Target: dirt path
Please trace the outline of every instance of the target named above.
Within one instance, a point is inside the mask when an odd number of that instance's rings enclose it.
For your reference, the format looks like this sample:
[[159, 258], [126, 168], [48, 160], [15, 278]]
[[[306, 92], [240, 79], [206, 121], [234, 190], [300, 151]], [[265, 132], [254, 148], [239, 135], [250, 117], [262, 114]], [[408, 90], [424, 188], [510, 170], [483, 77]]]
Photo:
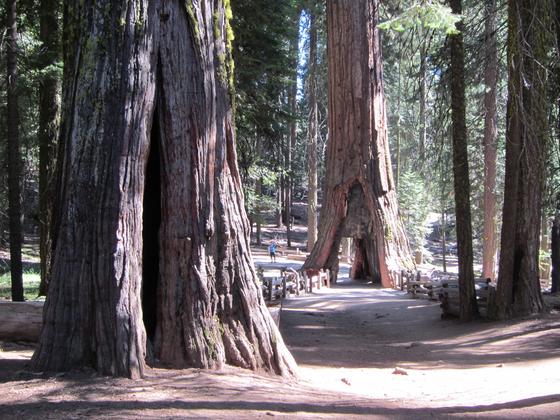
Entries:
[[[560, 409], [560, 314], [514, 323], [478, 323], [462, 324], [456, 321], [440, 321], [438, 303], [409, 299], [401, 292], [379, 289], [348, 281], [335, 287], [285, 301], [281, 328], [286, 341], [300, 366], [300, 380], [290, 381], [262, 376], [238, 369], [227, 368], [220, 372], [209, 372], [190, 369], [181, 371], [152, 369], [145, 380], [136, 381], [98, 377], [94, 372], [70, 373], [49, 378], [24, 371], [32, 350], [28, 347], [0, 343], [0, 418], [147, 418], [261, 418], [266, 417], [331, 418], [445, 418], [468, 417], [499, 418], [559, 418]], [[393, 374], [397, 367], [402, 374]]]
[[[401, 407], [429, 407], [436, 413], [451, 408], [459, 412], [481, 411], [489, 415], [494, 412], [520, 406], [519, 416], [560, 414], [560, 316], [554, 315], [542, 319], [528, 320], [518, 323], [492, 323], [486, 322], [463, 324], [456, 321], [440, 321], [438, 304], [429, 301], [408, 299], [404, 293], [391, 290], [372, 290], [371, 286], [348, 283], [331, 290], [323, 289], [311, 296], [288, 301], [283, 312], [283, 334], [301, 368], [303, 378], [315, 386], [395, 403]], [[396, 369], [403, 374], [394, 374]]]

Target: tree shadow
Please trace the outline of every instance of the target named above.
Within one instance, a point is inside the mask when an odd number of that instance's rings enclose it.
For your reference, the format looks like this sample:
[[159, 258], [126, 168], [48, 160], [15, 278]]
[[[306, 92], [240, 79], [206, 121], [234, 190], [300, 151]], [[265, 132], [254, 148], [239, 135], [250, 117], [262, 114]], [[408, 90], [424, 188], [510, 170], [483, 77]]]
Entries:
[[322, 292], [287, 301], [282, 312], [281, 329], [286, 342], [298, 363], [307, 365], [354, 368], [391, 368], [398, 364], [413, 364], [415, 368], [433, 368], [443, 364], [459, 368], [548, 359], [560, 357], [560, 319], [557, 315], [531, 320], [500, 322], [479, 321], [468, 323], [462, 323], [456, 320], [441, 321], [439, 303], [408, 298], [401, 292], [389, 290], [372, 290], [371, 285], [345, 283], [328, 292]]
[[560, 403], [560, 394], [547, 395], [499, 404], [468, 406], [455, 406], [435, 408], [404, 408], [381, 405], [374, 405], [375, 401], [369, 401], [369, 404], [363, 405], [343, 401], [336, 403], [295, 403], [274, 401], [270, 402], [257, 402], [244, 400], [226, 401], [222, 400], [212, 401], [197, 400], [123, 401], [98, 401], [84, 400], [51, 402], [45, 401], [29, 402], [0, 407], [0, 417], [32, 418], [99, 417], [115, 416], [119, 417], [152, 416], [160, 414], [168, 416], [170, 410], [175, 415], [198, 416], [202, 414], [208, 415], [207, 410], [218, 411], [211, 416], [233, 416], [243, 413], [247, 415], [249, 411], [271, 415], [278, 413], [288, 415], [303, 413], [322, 415], [373, 415], [417, 418], [436, 417], [447, 417], [452, 415], [490, 413], [504, 410], [535, 409], [540, 406]]

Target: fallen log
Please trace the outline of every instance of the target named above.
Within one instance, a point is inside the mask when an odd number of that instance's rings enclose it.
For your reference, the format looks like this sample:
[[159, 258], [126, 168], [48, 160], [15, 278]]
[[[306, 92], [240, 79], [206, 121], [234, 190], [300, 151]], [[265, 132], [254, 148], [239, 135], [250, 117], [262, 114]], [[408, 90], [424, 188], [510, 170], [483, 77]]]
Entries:
[[22, 302], [0, 301], [0, 340], [9, 341], [27, 341], [34, 342], [38, 340], [42, 326], [42, 315], [44, 302], [40, 301], [28, 302]]

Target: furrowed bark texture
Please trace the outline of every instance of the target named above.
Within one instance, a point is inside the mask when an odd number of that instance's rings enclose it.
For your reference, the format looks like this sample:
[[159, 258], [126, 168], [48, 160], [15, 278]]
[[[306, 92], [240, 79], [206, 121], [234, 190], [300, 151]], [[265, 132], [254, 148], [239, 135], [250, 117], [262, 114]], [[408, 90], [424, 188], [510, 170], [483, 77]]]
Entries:
[[7, 69], [6, 74], [7, 97], [6, 114], [7, 153], [9, 218], [10, 261], [11, 283], [11, 296], [13, 301], [24, 301], [21, 250], [23, 242], [22, 223], [22, 166], [21, 145], [19, 133], [19, 111], [17, 85], [18, 78], [17, 57], [17, 17], [15, 0], [8, 0], [6, 4], [6, 25], [7, 29], [6, 56]]
[[352, 271], [361, 273], [386, 287], [392, 287], [400, 270], [412, 268], [413, 264], [406, 235], [399, 217], [388, 146], [384, 95], [382, 85], [382, 59], [377, 25], [378, 13], [378, 2], [365, 0], [329, 0], [327, 4], [327, 11], [329, 86], [329, 138], [326, 167], [325, 194], [320, 218], [318, 240], [304, 265], [305, 268], [331, 268], [335, 277], [338, 270], [338, 251], [342, 237], [352, 237], [365, 255], [360, 266]]
[[[141, 287], [157, 290], [152, 336], [154, 357], [167, 367], [217, 368], [225, 363], [287, 375], [294, 373], [295, 364], [269, 314], [259, 291], [249, 249], [249, 226], [244, 210], [235, 150], [229, 93], [230, 71], [229, 26], [223, 1], [86, 1], [67, 4], [67, 19], [73, 26], [68, 34], [73, 48], [71, 81], [65, 95], [62, 134], [63, 151], [60, 166], [61, 207], [57, 223], [51, 283], [45, 309], [45, 326], [32, 362], [35, 369], [56, 371], [91, 365], [104, 374], [137, 377], [145, 370], [146, 335], [142, 319]], [[143, 239], [151, 232], [159, 239], [156, 254], [143, 255]], [[143, 213], [156, 197], [157, 223], [143, 224]], [[158, 265], [154, 279], [144, 265]], [[146, 196], [149, 181], [155, 196]]]
[[[468, 160], [464, 71], [464, 50], [462, 32], [455, 35], [450, 36], [451, 60], [452, 129], [453, 147], [453, 163], [457, 241], [459, 272], [460, 306], [460, 319], [465, 320], [470, 320], [478, 314], [474, 282], [470, 196], [469, 164]], [[451, 0], [450, 3], [453, 13], [462, 14], [461, 0]], [[462, 22], [457, 25], [460, 31], [465, 30]]]
[[495, 306], [491, 309], [491, 316], [500, 319], [540, 312], [544, 306], [540, 288], [539, 273], [539, 236], [547, 129], [546, 80], [546, 42], [547, 2], [535, 2], [527, 0], [510, 0], [508, 4], [509, 11], [508, 46], [508, 98], [506, 144], [506, 166], [502, 231], [498, 281]]
[[482, 274], [483, 278], [495, 279], [495, 266], [497, 246], [496, 205], [497, 200], [496, 195], [497, 129], [497, 81], [498, 59], [496, 29], [496, 0], [487, 0], [485, 18], [485, 56], [484, 82], [486, 90], [484, 101], [485, 114], [484, 131], [484, 215], [483, 248], [483, 261]]
[[59, 28], [57, 15], [59, 11], [59, 0], [42, 0], [40, 6], [40, 36], [42, 44], [41, 68], [47, 74], [42, 78], [39, 90], [39, 128], [38, 132], [39, 144], [39, 217], [40, 239], [41, 279], [39, 295], [46, 295], [48, 288], [48, 274], [50, 270], [52, 243], [51, 238], [52, 203], [53, 199], [53, 181], [56, 141], [58, 130], [58, 121], [59, 103], [58, 99], [59, 85], [59, 79], [55, 71], [54, 67], [59, 59]]

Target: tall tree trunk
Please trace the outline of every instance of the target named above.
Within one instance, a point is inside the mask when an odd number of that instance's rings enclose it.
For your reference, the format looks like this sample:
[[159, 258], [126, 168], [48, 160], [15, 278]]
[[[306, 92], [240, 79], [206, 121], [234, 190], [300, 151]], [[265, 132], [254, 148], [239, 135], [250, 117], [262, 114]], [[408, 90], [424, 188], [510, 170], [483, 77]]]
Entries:
[[548, 252], [549, 248], [548, 243], [548, 219], [547, 215], [545, 211], [541, 211], [541, 215], [540, 242], [540, 250], [544, 253]]
[[427, 34], [423, 34], [424, 31], [421, 31], [420, 36], [421, 36], [420, 55], [420, 87], [419, 91], [420, 95], [420, 110], [419, 149], [419, 163], [423, 166], [427, 137], [427, 42], [426, 38]]
[[51, 229], [53, 189], [53, 179], [56, 141], [58, 129], [58, 119], [59, 103], [58, 99], [59, 85], [59, 79], [54, 69], [60, 57], [59, 48], [59, 31], [58, 26], [59, 0], [41, 0], [40, 9], [40, 37], [43, 45], [40, 66], [44, 73], [39, 90], [39, 208], [40, 244], [41, 274], [41, 281], [38, 295], [46, 295], [48, 287], [48, 276], [51, 260]]
[[355, 264], [362, 262], [362, 267], [353, 267], [353, 272], [360, 272], [386, 287], [393, 286], [402, 269], [409, 269], [413, 267], [408, 241], [398, 214], [398, 207], [394, 185], [387, 137], [385, 105], [382, 82], [382, 59], [377, 25], [378, 17], [378, 1], [364, 0], [329, 0], [327, 4], [329, 91], [329, 140], [327, 148], [325, 191], [322, 210], [320, 216], [318, 240], [304, 265], [305, 268], [324, 268], [331, 269], [335, 278], [338, 270], [338, 251], [342, 236], [355, 238], [356, 249], [365, 255], [363, 259], [355, 258]]
[[447, 254], [446, 233], [447, 225], [445, 208], [443, 208], [441, 216], [442, 220], [441, 245], [442, 243], [442, 269], [445, 274], [447, 271]]
[[498, 281], [495, 306], [491, 309], [491, 316], [500, 319], [542, 311], [544, 306], [540, 288], [539, 273], [539, 235], [544, 166], [547, 133], [546, 76], [546, 40], [548, 15], [547, 2], [536, 2], [528, 0], [510, 0], [508, 22], [508, 98], [506, 144], [506, 166], [502, 231]]
[[262, 224], [263, 218], [261, 200], [262, 202], [262, 177], [259, 177], [255, 182], [255, 194], [256, 198], [255, 211], [256, 233], [256, 245], [261, 247], [262, 243]]
[[282, 203], [282, 194], [281, 181], [282, 183], [281, 177], [278, 177], [276, 181], [276, 206], [275, 213], [276, 227], [278, 228], [282, 227], [282, 213], [281, 209]]
[[[478, 309], [474, 283], [472, 237], [470, 197], [469, 165], [467, 147], [466, 113], [465, 94], [464, 67], [463, 23], [459, 23], [458, 28], [461, 33], [450, 36], [451, 58], [452, 131], [453, 145], [453, 163], [455, 202], [457, 242], [459, 271], [460, 309], [460, 319], [466, 321], [470, 320], [478, 315]], [[460, 15], [462, 11], [461, 0], [450, 0], [452, 12]]]
[[496, 204], [496, 190], [497, 132], [497, 76], [498, 58], [496, 28], [496, 15], [497, 11], [496, 0], [486, 0], [485, 29], [485, 50], [486, 54], [484, 75], [485, 93], [484, 103], [485, 113], [484, 136], [484, 217], [483, 246], [483, 261], [482, 272], [483, 278], [495, 279], [495, 263], [497, 247]]
[[[229, 93], [231, 70], [229, 41], [232, 37], [223, 0], [153, 2], [148, 0], [108, 1], [102, 9], [92, 0], [66, 3], [67, 31], [73, 51], [66, 76], [72, 75], [65, 92], [61, 144], [64, 152], [59, 164], [61, 206], [57, 215], [51, 283], [45, 306], [45, 324], [32, 364], [38, 370], [64, 370], [91, 365], [103, 374], [141, 377], [145, 366], [146, 336], [141, 314], [151, 319], [154, 330], [149, 332], [156, 358], [163, 366], [213, 368], [226, 364], [290, 375], [296, 367], [263, 301], [251, 259], [248, 222], [244, 210], [241, 183], [237, 168]], [[141, 301], [141, 288], [155, 290], [155, 306]], [[143, 252], [143, 238], [159, 237], [149, 254]]]
[[[263, 219], [262, 208], [262, 188], [263, 180], [260, 175], [255, 182], [255, 193], [256, 201], [254, 209], [256, 226], [256, 245], [261, 247], [262, 243], [262, 223]], [[257, 161], [261, 163], [262, 153], [262, 142], [261, 137], [257, 131], [256, 147]]]
[[[556, 208], [551, 231], [551, 264], [552, 268], [551, 277], [551, 293], [558, 293], [560, 285], [560, 192], [556, 196]], [[556, 81], [557, 115], [556, 140], [560, 146], [560, 62], [558, 61], [556, 69]], [[560, 57], [560, 8], [556, 7], [556, 14], [555, 22], [556, 32], [556, 50], [557, 57]]]
[[551, 231], [551, 263], [552, 267], [551, 276], [551, 292], [556, 294], [559, 290], [560, 282], [560, 192], [556, 197], [556, 208]]
[[[441, 207], [441, 235], [442, 257], [442, 268], [443, 272], [447, 272], [447, 241], [446, 232], [447, 228], [446, 205], [446, 185], [447, 181], [445, 175], [447, 171], [444, 164], [442, 158], [441, 177], [440, 181], [441, 189], [440, 203]], [[442, 138], [442, 154], [443, 152], [444, 140]]]
[[395, 189], [397, 191], [399, 190], [399, 186], [401, 169], [401, 95], [402, 65], [402, 44], [399, 49], [398, 62], [398, 73], [397, 96], [397, 118], [395, 130], [396, 146], [396, 158]]
[[317, 164], [318, 108], [317, 99], [317, 11], [313, 0], [309, 9], [310, 16], [309, 51], [308, 95], [308, 105], [309, 109], [308, 122], [307, 172], [308, 178], [308, 210], [307, 251], [310, 253], [317, 239], [317, 183], [318, 185]]
[[7, 152], [8, 184], [10, 247], [11, 291], [12, 301], [23, 301], [22, 250], [23, 237], [22, 228], [22, 163], [21, 146], [19, 132], [19, 111], [17, 87], [18, 83], [17, 56], [17, 23], [16, 0], [7, 0], [6, 7], [6, 23], [7, 29], [6, 56], [7, 70], [6, 74], [7, 98], [6, 114], [7, 122]]
[[[292, 57], [293, 73], [288, 96], [288, 103], [291, 115], [289, 126], [289, 132], [285, 152], [285, 161], [287, 174], [285, 179], [286, 183], [285, 209], [286, 219], [286, 227], [287, 247], [291, 246], [292, 235], [291, 233], [292, 225], [291, 210], [292, 204], [293, 182], [292, 155], [292, 151], [295, 147], [297, 138], [297, 92], [298, 64], [299, 50], [298, 46], [299, 42], [299, 30], [295, 30], [295, 37], [291, 40], [290, 53]], [[299, 29], [299, 11], [296, 20]]]

